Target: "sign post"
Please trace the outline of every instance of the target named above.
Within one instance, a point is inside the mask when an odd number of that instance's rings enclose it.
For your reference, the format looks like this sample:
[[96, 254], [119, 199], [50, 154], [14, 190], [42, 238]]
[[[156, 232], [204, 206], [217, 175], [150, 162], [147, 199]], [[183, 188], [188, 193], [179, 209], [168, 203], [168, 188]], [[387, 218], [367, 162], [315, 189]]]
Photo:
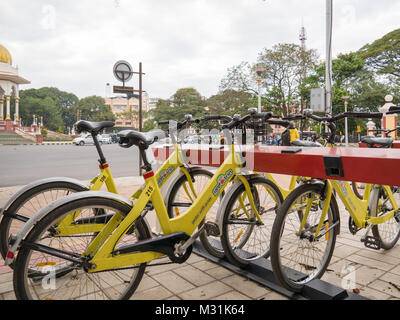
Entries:
[[[116, 62], [113, 68], [113, 72], [116, 79], [122, 82], [123, 86], [113, 86], [113, 93], [122, 93], [127, 95], [127, 99], [129, 99], [136, 93], [138, 93], [139, 99], [139, 122], [138, 129], [141, 133], [143, 129], [143, 121], [142, 98], [143, 94], [142, 81], [142, 77], [144, 74], [142, 71], [142, 62], [139, 63], [139, 72], [134, 72], [130, 64], [126, 61], [121, 60]], [[125, 85], [126, 82], [132, 79], [133, 74], [139, 74], [139, 90], [134, 90], [134, 88]], [[141, 167], [142, 163], [141, 158], [139, 158], [139, 170], [140, 176], [142, 173], [142, 169]]]

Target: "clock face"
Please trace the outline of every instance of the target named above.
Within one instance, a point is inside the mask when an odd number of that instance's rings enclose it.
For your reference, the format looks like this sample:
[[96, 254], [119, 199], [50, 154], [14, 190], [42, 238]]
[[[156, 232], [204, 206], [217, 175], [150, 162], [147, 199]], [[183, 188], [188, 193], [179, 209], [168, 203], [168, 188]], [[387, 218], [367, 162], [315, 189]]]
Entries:
[[133, 74], [131, 65], [127, 62], [125, 61], [118, 61], [114, 66], [113, 70], [114, 74], [115, 77], [120, 81], [124, 83], [130, 80], [131, 79]]

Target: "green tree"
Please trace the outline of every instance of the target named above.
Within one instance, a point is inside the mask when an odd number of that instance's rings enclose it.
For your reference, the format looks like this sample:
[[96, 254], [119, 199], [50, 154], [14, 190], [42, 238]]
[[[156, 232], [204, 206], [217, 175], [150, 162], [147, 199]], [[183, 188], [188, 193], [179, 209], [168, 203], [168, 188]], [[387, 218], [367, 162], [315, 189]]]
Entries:
[[[25, 105], [22, 100], [23, 98], [30, 97], [40, 99], [51, 98], [54, 104], [55, 110], [54, 112], [61, 117], [62, 123], [63, 131], [66, 132], [67, 128], [72, 126], [75, 120], [73, 110], [76, 106], [79, 100], [75, 94], [59, 90], [58, 88], [52, 87], [43, 87], [39, 89], [29, 89], [20, 91], [21, 103], [20, 114], [24, 122], [24, 118], [24, 117], [28, 116], [25, 120], [30, 126], [29, 120], [31, 122], [32, 115], [35, 114], [39, 114], [39, 111], [32, 114], [26, 115], [23, 111]], [[49, 128], [54, 128], [56, 125], [50, 124]], [[44, 118], [44, 122], [47, 123], [45, 116]]]
[[374, 41], [373, 43], [365, 45], [364, 47], [359, 50], [361, 57], [365, 59], [368, 67], [379, 74], [386, 75], [392, 77], [399, 81], [400, 77], [400, 29], [397, 29], [391, 32], [390, 32], [381, 38]]
[[29, 126], [33, 123], [33, 114], [39, 118], [43, 117], [43, 121], [45, 126], [52, 131], [56, 131], [59, 126], [63, 126], [63, 122], [62, 117], [60, 111], [56, 106], [56, 104], [53, 99], [49, 97], [41, 98], [35, 97], [30, 95], [23, 91], [20, 91], [20, 114], [22, 121], [22, 125]]
[[170, 120], [183, 121], [185, 114], [191, 114], [194, 118], [203, 116], [205, 113], [205, 108], [206, 104], [205, 100], [196, 89], [192, 88], [181, 88], [174, 93], [170, 99], [159, 99], [154, 109], [150, 111], [150, 115], [154, 121], [158, 122], [162, 120]]
[[221, 80], [220, 87], [220, 91], [231, 89], [249, 92], [258, 95], [257, 74], [253, 71], [256, 64], [264, 65], [265, 71], [262, 76], [262, 82], [261, 93], [264, 98], [264, 104], [267, 108], [285, 116], [292, 112], [295, 105], [299, 106], [302, 96], [301, 86], [306, 75], [315, 67], [317, 59], [317, 55], [315, 50], [303, 50], [299, 45], [283, 43], [275, 45], [270, 49], [266, 48], [260, 52], [256, 63], [243, 62], [237, 66], [228, 69], [227, 75]]
[[208, 114], [220, 114], [227, 115], [231, 116], [237, 113], [242, 114], [247, 113], [249, 108], [257, 108], [257, 101], [255, 95], [241, 90], [225, 89], [227, 90], [222, 91], [217, 94], [210, 97], [206, 100], [206, 108]]
[[76, 108], [75, 112], [79, 111], [80, 119], [84, 120], [93, 121], [107, 121], [105, 120], [115, 121], [115, 117], [110, 108], [110, 106], [106, 105], [104, 98], [97, 96], [90, 96], [79, 100], [79, 102]]

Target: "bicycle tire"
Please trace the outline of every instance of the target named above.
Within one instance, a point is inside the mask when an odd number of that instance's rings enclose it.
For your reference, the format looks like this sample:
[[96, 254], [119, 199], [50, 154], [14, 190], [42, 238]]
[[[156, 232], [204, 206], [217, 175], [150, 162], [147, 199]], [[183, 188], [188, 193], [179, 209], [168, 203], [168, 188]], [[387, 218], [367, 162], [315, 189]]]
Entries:
[[[389, 250], [393, 248], [399, 240], [400, 236], [400, 219], [396, 216], [383, 223], [376, 225], [372, 226], [372, 232], [374, 237], [379, 239], [381, 244], [381, 248], [385, 250]], [[384, 189], [380, 187], [378, 192], [374, 193], [374, 199], [372, 199], [371, 212], [371, 217], [378, 217], [380, 213], [384, 214], [389, 211], [393, 210], [389, 200]], [[398, 187], [395, 188], [391, 187], [395, 201], [397, 197], [397, 204], [400, 205], [400, 196]], [[389, 207], [386, 205], [389, 204]]]
[[[306, 223], [301, 234], [299, 235], [300, 220], [302, 220], [303, 216], [300, 210], [293, 209], [293, 211], [297, 211], [297, 215], [293, 215], [293, 221], [286, 222], [286, 218], [293, 205], [298, 204], [302, 207], [304, 207], [302, 196], [308, 197], [312, 195], [314, 200], [316, 195], [319, 198], [323, 191], [324, 186], [320, 184], [305, 184], [296, 188], [285, 200], [279, 210], [273, 225], [271, 236], [271, 249], [270, 254], [271, 262], [274, 274], [279, 283], [285, 288], [293, 292], [301, 292], [305, 284], [314, 279], [318, 279], [322, 277], [328, 266], [334, 250], [337, 234], [340, 229], [339, 223], [322, 237], [322, 241], [326, 240], [326, 246], [324, 251], [317, 247], [313, 248], [311, 244], [318, 246], [317, 241], [312, 240], [315, 229], [320, 217], [316, 217], [311, 223]], [[338, 221], [339, 213], [334, 199], [332, 196], [328, 214], [328, 228]], [[319, 203], [312, 206], [313, 212], [322, 211]], [[300, 249], [306, 249], [311, 256], [301, 256]], [[313, 260], [322, 251], [321, 261], [317, 262]], [[296, 244], [292, 244], [291, 238], [298, 239], [302, 239]], [[295, 248], [294, 257], [289, 256], [291, 248]], [[285, 226], [293, 226], [293, 230], [286, 231]], [[312, 214], [310, 209], [309, 217]], [[282, 237], [286, 238], [282, 242]], [[293, 259], [299, 259], [297, 262]], [[300, 202], [296, 201], [300, 198]], [[308, 257], [311, 261], [307, 260]]]
[[[178, 213], [183, 215], [184, 211], [179, 211], [179, 206], [173, 205], [177, 202], [175, 200], [182, 191], [186, 193], [182, 187], [187, 181], [186, 175], [182, 175], [175, 183], [171, 190], [170, 194], [168, 195], [167, 206], [167, 211], [170, 218], [177, 217], [177, 210], [180, 212]], [[220, 246], [219, 241], [216, 241], [213, 236], [208, 236], [206, 231], [200, 232], [199, 238], [201, 243], [208, 253], [218, 258], [224, 258], [224, 253], [223, 248]], [[194, 178], [193, 181], [195, 189], [196, 187], [196, 178], [201, 176], [206, 177], [210, 180], [214, 174], [207, 170], [200, 168], [195, 168], [190, 171], [190, 175]], [[213, 209], [211, 208], [207, 214], [207, 216], [203, 219], [199, 225], [199, 229], [205, 223], [207, 219], [216, 220], [211, 217], [211, 213]], [[189, 207], [192, 203], [189, 199], [185, 199], [185, 207], [181, 206], [180, 208]], [[202, 186], [197, 186], [197, 191], [201, 191], [205, 185], [200, 185]], [[215, 203], [213, 207], [218, 208], [218, 203]], [[222, 194], [221, 198], [224, 196]]]
[[351, 185], [354, 193], [357, 197], [358, 198], [361, 200], [363, 199], [363, 193], [360, 192], [357, 186], [358, 183], [356, 182], [351, 182]]
[[[88, 273], [84, 267], [59, 257], [55, 257], [47, 252], [34, 251], [31, 247], [22, 245], [16, 259], [13, 277], [14, 290], [17, 300], [33, 300], [37, 298], [41, 300], [52, 300], [56, 298], [64, 300], [75, 299], [95, 299], [114, 298], [115, 294], [119, 300], [129, 299], [137, 288], [144, 274], [146, 263], [139, 264], [136, 268], [120, 270], [110, 270], [97, 273]], [[71, 201], [62, 206], [57, 208], [50, 212], [31, 229], [24, 242], [34, 244], [45, 244], [62, 250], [75, 251], [76, 257], [80, 257], [87, 246], [92, 240], [95, 233], [88, 229], [82, 234], [69, 237], [55, 237], [49, 233], [50, 244], [46, 242], [46, 235], [58, 221], [75, 211], [91, 210], [100, 208], [125, 215], [131, 210], [131, 206], [118, 201], [104, 198], [86, 198]], [[125, 236], [130, 237], [129, 244], [135, 240], [139, 241], [151, 238], [151, 233], [144, 221], [139, 218], [134, 224], [135, 232]], [[52, 265], [54, 269], [53, 282], [50, 286], [44, 289], [44, 282], [48, 273], [42, 266]], [[132, 276], [126, 274], [130, 270], [134, 270]], [[69, 242], [63, 244], [64, 240]], [[32, 273], [35, 268], [36, 272]]]
[[[245, 188], [243, 184], [239, 184], [237, 188], [227, 200], [225, 208], [222, 208], [222, 229], [221, 242], [226, 256], [231, 263], [239, 267], [244, 268], [251, 262], [260, 258], [269, 256], [269, 233], [276, 215], [276, 211], [283, 202], [283, 197], [279, 189], [273, 182], [266, 178], [259, 176], [249, 178], [248, 182], [253, 191], [253, 195], [257, 209], [263, 222], [262, 226], [256, 224], [256, 216], [254, 214], [246, 219], [240, 219], [239, 215], [247, 214], [246, 212], [240, 213], [237, 208], [233, 209], [235, 204], [241, 195], [245, 193]], [[260, 195], [260, 191], [256, 188], [257, 184], [263, 186], [267, 191], [265, 194], [270, 196], [273, 202], [269, 203], [265, 203], [265, 198]], [[252, 211], [249, 203], [245, 205], [250, 208], [250, 215]], [[232, 214], [233, 210], [236, 212], [234, 216]], [[237, 225], [240, 229], [237, 233]], [[253, 221], [255, 224], [248, 224]], [[271, 216], [267, 213], [271, 212]], [[243, 224], [239, 223], [243, 220]]]
[[[20, 195], [10, 206], [6, 211], [3, 216], [0, 223], [0, 248], [3, 259], [5, 259], [8, 249], [8, 243], [11, 229], [16, 232], [23, 226], [24, 222], [16, 219], [9, 214], [19, 213], [26, 203], [31, 203], [31, 208], [29, 213], [33, 214], [40, 210], [40, 209], [58, 198], [63, 197], [71, 193], [79, 192], [88, 190], [80, 185], [64, 181], [55, 181], [40, 185], [28, 190]], [[52, 190], [65, 190], [68, 194], [57, 194], [48, 198], [52, 201], [47, 201], [45, 194]], [[20, 213], [21, 216], [25, 218], [31, 218], [25, 211], [24, 214]], [[45, 201], [37, 199], [41, 194]], [[34, 200], [36, 197], [36, 202], [32, 204]], [[14, 267], [11, 263], [10, 268]]]

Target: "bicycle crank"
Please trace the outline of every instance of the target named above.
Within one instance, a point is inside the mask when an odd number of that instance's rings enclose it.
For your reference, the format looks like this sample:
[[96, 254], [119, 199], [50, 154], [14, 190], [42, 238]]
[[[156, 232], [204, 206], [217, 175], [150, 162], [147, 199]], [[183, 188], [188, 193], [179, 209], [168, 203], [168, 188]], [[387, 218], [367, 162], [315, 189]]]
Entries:
[[125, 245], [112, 252], [112, 255], [117, 255], [136, 252], [146, 252], [151, 251], [161, 253], [167, 255], [172, 262], [177, 263], [182, 263], [186, 261], [190, 255], [192, 250], [191, 244], [187, 246], [188, 241], [190, 238], [190, 236], [183, 232], [171, 233], [173, 234], [164, 235], [154, 238], [137, 242], [137, 243]]

